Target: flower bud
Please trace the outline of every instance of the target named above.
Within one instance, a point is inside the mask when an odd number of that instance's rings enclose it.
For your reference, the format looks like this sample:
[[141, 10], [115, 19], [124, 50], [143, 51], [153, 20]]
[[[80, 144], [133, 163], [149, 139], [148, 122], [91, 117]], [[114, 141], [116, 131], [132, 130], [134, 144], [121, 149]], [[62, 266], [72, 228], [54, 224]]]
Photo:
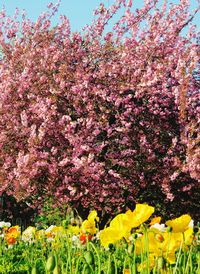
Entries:
[[59, 267], [57, 266], [56, 265], [53, 271], [53, 274], [60, 274], [61, 273]]
[[46, 265], [46, 267], [47, 271], [51, 271], [54, 270], [56, 262], [55, 257], [54, 255], [50, 255], [47, 260]]
[[39, 272], [36, 266], [34, 266], [31, 271], [31, 274], [39, 274]]
[[164, 261], [163, 257], [158, 257], [157, 262], [157, 266], [159, 270], [162, 269], [163, 269], [164, 265]]
[[94, 259], [94, 255], [93, 252], [89, 251], [87, 251], [84, 253], [84, 257], [86, 261], [89, 265], [93, 265], [95, 261]]
[[172, 227], [168, 226], [166, 230], [166, 232], [172, 232]]
[[134, 245], [132, 244], [128, 246], [128, 253], [131, 254], [133, 253], [134, 249]]

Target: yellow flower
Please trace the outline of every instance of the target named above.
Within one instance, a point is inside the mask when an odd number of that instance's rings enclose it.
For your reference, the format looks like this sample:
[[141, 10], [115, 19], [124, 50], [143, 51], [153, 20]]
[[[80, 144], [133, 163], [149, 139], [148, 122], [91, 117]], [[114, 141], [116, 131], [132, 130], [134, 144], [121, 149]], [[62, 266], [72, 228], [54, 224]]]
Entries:
[[148, 264], [151, 271], [155, 265], [155, 259], [153, 255], [150, 255], [148, 259], [148, 263], [147, 265], [147, 261], [143, 261], [142, 263], [138, 265], [137, 270], [138, 272], [142, 272], [143, 274], [143, 271], [147, 270], [147, 266]]
[[45, 237], [45, 230], [43, 229], [36, 231], [35, 236], [36, 239], [39, 240], [43, 240]]
[[97, 215], [97, 213], [94, 209], [93, 212], [92, 210], [88, 216], [87, 220], [83, 221], [83, 222], [81, 226], [81, 231], [84, 233], [88, 233], [93, 235], [94, 234], [97, 232], [96, 224], [95, 221], [99, 221], [99, 219]]
[[130, 233], [132, 226], [131, 228], [129, 217], [125, 214], [121, 213], [123, 214], [118, 214], [110, 223], [110, 228], [112, 228], [116, 230], [117, 232], [118, 230], [119, 236], [120, 238], [127, 237], [125, 238], [129, 237]]
[[132, 230], [130, 229], [137, 227], [147, 220], [152, 214], [154, 212], [154, 208], [145, 204], [137, 204], [135, 209], [133, 212], [130, 210], [129, 210], [124, 214], [119, 214], [111, 221], [110, 226], [110, 227], [114, 227], [119, 230], [121, 230], [125, 233], [123, 234], [126, 235]]
[[133, 212], [129, 210], [125, 213], [118, 214], [110, 223], [110, 226], [101, 231], [100, 235], [100, 239], [101, 243], [103, 246], [107, 246], [111, 243], [114, 243], [119, 240], [123, 238], [128, 239], [130, 235], [131, 231], [131, 229], [138, 226], [147, 220], [151, 215], [154, 212], [154, 208], [150, 206], [143, 204], [137, 204], [135, 209]]
[[140, 254], [145, 252], [145, 251], [149, 250], [149, 253], [154, 253], [159, 254], [159, 243], [156, 239], [155, 236], [155, 232], [151, 230], [150, 230], [146, 236], [144, 235], [141, 236], [136, 239], [135, 244], [135, 248], [136, 254]]
[[83, 233], [88, 233], [93, 235], [94, 234], [98, 231], [97, 230], [96, 226], [95, 221], [92, 221], [87, 220], [83, 221], [83, 222], [81, 226], [81, 229]]
[[131, 228], [133, 228], [137, 227], [143, 223], [152, 215], [154, 211], [154, 207], [150, 206], [146, 204], [136, 204], [136, 207], [134, 211], [128, 210], [125, 214], [128, 216], [130, 223]]
[[128, 216], [125, 214], [119, 214], [110, 222], [110, 226], [101, 231], [100, 232], [100, 238], [101, 244], [105, 247], [106, 247], [110, 244], [116, 243], [116, 242], [120, 240], [121, 240], [124, 236], [127, 240], [130, 235], [130, 232], [131, 228], [129, 222]]
[[[136, 239], [135, 246], [136, 254], [140, 254], [146, 252], [148, 249], [150, 256], [152, 255], [156, 258], [162, 257], [166, 259], [170, 264], [174, 264], [176, 260], [175, 252], [179, 250], [181, 246], [183, 247], [191, 244], [193, 239], [193, 229], [190, 227], [186, 230], [190, 221], [190, 217], [178, 218], [180, 220], [170, 221], [166, 223], [170, 222], [170, 226], [172, 227], [173, 232], [166, 232], [168, 231], [163, 232], [153, 227], [148, 230], [146, 236], [145, 234], [140, 237]], [[180, 223], [183, 223], [183, 228], [181, 228]], [[179, 231], [185, 231], [184, 232]], [[187, 222], [186, 219], [187, 218]]]
[[102, 246], [107, 247], [110, 245], [108, 244], [113, 244], [120, 240], [121, 239], [121, 235], [120, 230], [115, 230], [117, 229], [110, 227], [108, 227], [106, 228], [101, 231], [100, 232], [99, 236], [100, 240]]
[[67, 231], [66, 230], [66, 229], [61, 226], [57, 226], [51, 225], [50, 227], [45, 230], [45, 233], [46, 237], [50, 239], [50, 240], [56, 238], [60, 238], [66, 236]]
[[153, 255], [158, 258], [159, 257], [163, 257], [171, 264], [175, 263], [175, 253], [180, 247], [183, 240], [182, 235], [182, 233], [177, 233], [161, 232], [158, 234], [156, 230], [152, 229], [150, 229], [147, 233], [146, 237], [145, 235], [144, 235], [136, 239], [135, 246], [136, 250], [136, 254], [140, 254], [145, 252], [148, 250], [151, 256], [152, 255]]
[[81, 231], [80, 227], [79, 226], [69, 225], [67, 229], [68, 233], [72, 234], [73, 235], [78, 235]]
[[66, 229], [61, 226], [56, 226], [52, 228], [51, 232], [54, 237], [62, 237], [66, 236]]
[[194, 233], [193, 228], [189, 227], [184, 233], [184, 244], [187, 245], [187, 246], [192, 244], [194, 237]]
[[102, 231], [101, 231], [100, 235], [100, 239], [101, 243], [103, 246], [107, 246], [111, 243], [114, 243], [119, 240], [123, 238], [128, 239], [130, 235], [131, 231], [131, 229], [138, 226], [147, 220], [151, 215], [154, 211], [154, 208], [145, 204], [137, 204], [135, 209], [133, 212], [129, 210], [125, 213], [118, 214], [110, 223], [110, 226]]
[[167, 232], [163, 233], [163, 234], [165, 241], [161, 244], [161, 248], [163, 255], [170, 264], [174, 264], [176, 260], [175, 253], [180, 248], [182, 241], [182, 237], [181, 233], [172, 233]]
[[190, 215], [186, 214], [184, 215], [183, 215], [178, 218], [171, 220], [167, 221], [166, 224], [168, 226], [172, 228], [172, 232], [176, 233], [180, 232], [184, 232], [188, 229], [190, 221], [191, 221], [191, 219]]
[[90, 212], [87, 219], [90, 221], [95, 221], [95, 219], [98, 223], [99, 219], [99, 216], [98, 218], [96, 210], [94, 210]]

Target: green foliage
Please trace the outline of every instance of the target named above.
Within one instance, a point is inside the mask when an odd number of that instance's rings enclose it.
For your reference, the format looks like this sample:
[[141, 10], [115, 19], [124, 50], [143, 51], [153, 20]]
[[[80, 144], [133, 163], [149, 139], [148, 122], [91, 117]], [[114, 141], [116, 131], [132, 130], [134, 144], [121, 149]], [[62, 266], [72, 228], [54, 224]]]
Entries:
[[[0, 247], [0, 273], [3, 274], [30, 274], [46, 273], [75, 274], [88, 273], [92, 274], [115, 273], [138, 273], [138, 267], [145, 263], [146, 257], [135, 254], [134, 248], [130, 249], [127, 243], [122, 241], [113, 248], [105, 249], [101, 247], [97, 242], [85, 244], [80, 246], [76, 245], [68, 238], [67, 240], [62, 239], [57, 242], [50, 242], [44, 241], [39, 244], [38, 242], [32, 243], [26, 243], [20, 242], [10, 248], [3, 243], [2, 240]], [[199, 245], [193, 246], [187, 251], [181, 251], [176, 254], [177, 258], [176, 264], [172, 265], [167, 264], [165, 261], [159, 259], [157, 263], [154, 267], [151, 272], [145, 267], [140, 273], [146, 274], [147, 273], [161, 273], [159, 269], [163, 268], [168, 269], [169, 273], [175, 273], [172, 271], [177, 271], [176, 273], [197, 273], [200, 269], [200, 246]]]
[[53, 224], [55, 225], [59, 225], [63, 219], [63, 224], [62, 224], [64, 227], [68, 225], [70, 221], [70, 220], [74, 215], [74, 214], [73, 210], [69, 207], [65, 206], [61, 208], [57, 207], [53, 207], [52, 197], [49, 197], [44, 204], [39, 215], [38, 213], [35, 217], [34, 221], [38, 227], [46, 227]]

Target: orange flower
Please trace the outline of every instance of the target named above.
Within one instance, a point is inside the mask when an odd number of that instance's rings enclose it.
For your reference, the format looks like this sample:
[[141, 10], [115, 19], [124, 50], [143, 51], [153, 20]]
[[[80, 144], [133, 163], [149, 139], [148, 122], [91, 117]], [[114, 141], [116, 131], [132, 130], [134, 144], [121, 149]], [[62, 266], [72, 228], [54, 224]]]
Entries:
[[16, 240], [16, 238], [12, 237], [8, 238], [6, 238], [7, 243], [10, 244], [15, 244]]
[[20, 235], [20, 230], [19, 226], [12, 226], [14, 227], [10, 227], [5, 234], [5, 238], [8, 244], [13, 244], [17, 241], [16, 240]]
[[79, 239], [81, 239], [79, 240], [83, 243], [81, 244], [85, 244], [86, 242], [91, 240], [92, 239], [92, 235], [88, 234], [90, 235], [82, 234], [81, 234]]

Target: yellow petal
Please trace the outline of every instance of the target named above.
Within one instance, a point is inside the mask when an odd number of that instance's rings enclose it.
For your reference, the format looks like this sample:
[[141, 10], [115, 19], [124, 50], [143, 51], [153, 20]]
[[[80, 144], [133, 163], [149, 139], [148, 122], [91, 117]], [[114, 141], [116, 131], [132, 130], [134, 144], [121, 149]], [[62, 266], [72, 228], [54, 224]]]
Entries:
[[156, 240], [154, 231], [152, 231], [150, 230], [147, 235], [142, 235], [142, 236], [137, 238], [135, 244], [135, 246], [136, 254], [140, 254], [145, 252], [148, 248], [149, 253], [152, 253], [156, 255], [156, 256], [160, 256], [161, 251], [160, 248], [160, 242], [159, 242]]
[[162, 217], [154, 217], [153, 219], [152, 217], [152, 221], [151, 219], [150, 225], [153, 225], [157, 223], [158, 224], [160, 224], [161, 218]]
[[193, 228], [189, 227], [184, 233], [185, 246], [186, 245], [191, 245], [194, 238], [194, 233]]
[[166, 257], [167, 261], [171, 264], [175, 264], [176, 260], [175, 252], [170, 252], [172, 253], [168, 253]]
[[132, 228], [130, 224], [130, 222], [127, 215], [125, 214], [118, 214], [110, 223], [110, 227], [118, 231], [119, 231], [121, 238], [125, 237], [127, 240], [130, 235], [131, 229]]
[[145, 270], [145, 273], [146, 273], [145, 269], [146, 271], [147, 267], [148, 264], [151, 270], [155, 265], [155, 259], [153, 255], [149, 255], [148, 262], [146, 261], [148, 260], [143, 261], [142, 263], [138, 265], [137, 270], [139, 272], [140, 272], [144, 273]]
[[120, 231], [110, 227], [106, 228], [104, 230], [100, 231], [100, 236], [99, 234], [101, 245], [108, 248], [109, 244], [113, 244], [120, 240], [121, 238]]
[[99, 217], [97, 215], [97, 211], [96, 210], [92, 210], [88, 216], [87, 220], [88, 219], [90, 221], [96, 221], [94, 220], [99, 221]]
[[95, 234], [97, 231], [97, 229], [95, 225], [95, 221], [92, 221], [87, 220], [83, 221], [83, 222], [81, 226], [81, 231], [82, 229], [83, 233], [87, 233], [86, 232], [90, 234]]
[[113, 218], [113, 219], [110, 223], [110, 227], [112, 227], [120, 230], [121, 229], [125, 228], [123, 227], [127, 227], [129, 228], [130, 226], [129, 221], [126, 214], [118, 214], [117, 216]]
[[132, 213], [129, 209], [126, 213], [129, 219], [130, 225], [132, 228], [137, 227], [143, 223], [152, 215], [154, 211], [154, 207], [150, 206], [146, 204], [136, 204], [136, 207], [134, 211]]
[[173, 251], [173, 252], [179, 249], [183, 240], [182, 233], [175, 233], [165, 232], [164, 234], [163, 232], [164, 239], [165, 239], [163, 244], [162, 247], [163, 252], [169, 252], [169, 253]]
[[79, 234], [81, 230], [79, 226], [77, 226], [69, 225], [67, 230], [68, 232], [69, 233], [74, 235], [78, 235]]
[[191, 220], [191, 219], [190, 215], [186, 214], [184, 215], [183, 215], [178, 218], [171, 220], [167, 221], [166, 224], [168, 226], [172, 227], [172, 232], [176, 233], [181, 232], [185, 232], [188, 228], [189, 224]]

